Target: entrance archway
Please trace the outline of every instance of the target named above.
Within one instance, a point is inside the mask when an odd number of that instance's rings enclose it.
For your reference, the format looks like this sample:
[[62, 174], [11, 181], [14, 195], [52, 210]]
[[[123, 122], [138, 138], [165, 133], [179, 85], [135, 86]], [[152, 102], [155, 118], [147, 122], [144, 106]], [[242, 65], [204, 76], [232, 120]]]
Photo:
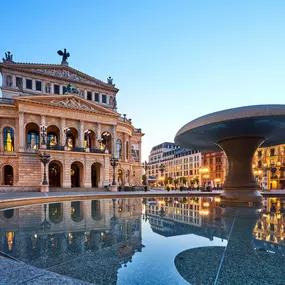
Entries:
[[92, 188], [97, 187], [99, 187], [100, 177], [100, 172], [101, 164], [99, 163], [94, 163], [93, 165], [92, 163], [91, 170], [91, 180]]
[[49, 186], [52, 187], [61, 187], [61, 165], [57, 162], [53, 161], [49, 163]]
[[71, 166], [71, 174], [70, 172], [71, 178], [71, 187], [76, 188], [76, 187], [80, 187], [81, 185], [82, 180], [83, 176], [83, 165], [79, 162], [73, 162]]
[[14, 177], [13, 168], [11, 165], [5, 165], [3, 169], [4, 179], [3, 183], [4, 185], [8, 185], [12, 186], [13, 184]]

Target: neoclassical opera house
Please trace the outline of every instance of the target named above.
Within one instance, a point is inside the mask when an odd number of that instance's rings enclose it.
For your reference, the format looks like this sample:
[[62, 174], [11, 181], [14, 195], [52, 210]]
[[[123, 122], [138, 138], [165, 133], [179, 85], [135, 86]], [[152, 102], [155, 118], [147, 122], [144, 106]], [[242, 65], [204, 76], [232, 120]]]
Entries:
[[68, 66], [67, 59], [70, 55], [65, 50], [57, 52], [62, 56], [62, 64], [39, 64], [14, 62], [12, 54], [8, 51], [0, 64], [0, 69], [2, 76], [2, 98], [0, 98], [0, 178], [1, 184], [0, 191], [39, 191], [43, 179], [44, 167], [40, 159], [40, 153], [47, 152], [51, 157], [46, 167], [47, 181], [50, 189], [79, 187], [84, 188], [104, 187], [112, 183], [113, 169], [109, 162], [112, 155], [118, 158], [118, 164], [115, 175], [117, 185], [140, 185], [142, 172], [141, 165], [141, 141], [143, 134], [140, 129], [135, 128], [132, 123], [125, 115], [121, 116], [117, 111], [117, 102], [116, 97], [119, 90], [114, 86], [112, 77], [108, 78], [106, 83]]

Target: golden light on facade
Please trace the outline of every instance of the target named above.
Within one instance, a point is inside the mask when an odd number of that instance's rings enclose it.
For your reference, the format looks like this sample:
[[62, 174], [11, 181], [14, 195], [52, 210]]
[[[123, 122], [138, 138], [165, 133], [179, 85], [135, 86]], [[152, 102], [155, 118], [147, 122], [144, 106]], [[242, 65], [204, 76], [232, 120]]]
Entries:
[[220, 202], [221, 201], [220, 197], [215, 197], [214, 200], [216, 202]]
[[202, 208], [199, 212], [199, 213], [201, 216], [205, 216], [209, 215], [209, 210], [203, 209]]
[[209, 207], [210, 203], [209, 205], [209, 202], [204, 202], [203, 205], [205, 207]]

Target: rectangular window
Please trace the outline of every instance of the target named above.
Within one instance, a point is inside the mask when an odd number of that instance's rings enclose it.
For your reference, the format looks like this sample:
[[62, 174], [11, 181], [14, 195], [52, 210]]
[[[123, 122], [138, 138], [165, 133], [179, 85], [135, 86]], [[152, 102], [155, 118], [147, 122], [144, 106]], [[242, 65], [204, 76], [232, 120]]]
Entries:
[[99, 102], [99, 93], [95, 93], [95, 101], [98, 102]]
[[54, 94], [60, 94], [60, 86], [56, 84], [54, 84]]
[[92, 92], [89, 92], [88, 90], [87, 95], [87, 100], [92, 100]]
[[107, 96], [106, 95], [102, 95], [102, 103], [107, 103]]
[[32, 89], [32, 80], [30, 79], [26, 79], [26, 89]]
[[38, 91], [42, 91], [42, 82], [40, 81], [36, 81], [36, 90]]

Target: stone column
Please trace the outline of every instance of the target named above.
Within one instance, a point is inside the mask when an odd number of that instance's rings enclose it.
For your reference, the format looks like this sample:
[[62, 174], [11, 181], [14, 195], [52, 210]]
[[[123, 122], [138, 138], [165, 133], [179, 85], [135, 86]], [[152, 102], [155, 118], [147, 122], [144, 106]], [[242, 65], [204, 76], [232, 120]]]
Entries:
[[84, 121], [81, 120], [80, 122], [79, 131], [79, 137], [78, 135], [79, 143], [79, 147], [83, 148], [84, 146]]
[[24, 112], [19, 112], [19, 126], [18, 130], [19, 134], [19, 152], [24, 151], [25, 145], [25, 136], [24, 119]]
[[88, 100], [87, 99], [87, 90], [84, 90], [84, 99]]
[[[42, 144], [43, 139], [42, 141], [43, 137], [42, 136], [42, 132], [40, 129], [40, 148], [45, 148], [48, 146], [45, 144]], [[45, 115], [41, 115], [41, 125], [46, 126], [46, 117]], [[46, 135], [45, 142], [46, 143], [47, 143], [47, 137]]]
[[62, 96], [63, 92], [63, 86], [61, 84], [59, 87], [59, 92]]
[[24, 77], [22, 77], [22, 83], [23, 89], [26, 89], [26, 78]]
[[92, 90], [92, 100], [94, 103], [95, 99], [95, 94]]
[[121, 152], [122, 150], [122, 159], [123, 161], [127, 161], [126, 156], [126, 135], [127, 134], [123, 133], [122, 149]]
[[85, 160], [84, 170], [83, 185], [84, 188], [92, 188], [91, 177], [91, 165], [89, 165], [88, 160]]
[[254, 153], [259, 145], [265, 140], [259, 137], [246, 137], [244, 138], [237, 138], [225, 140], [218, 143], [219, 146], [223, 149], [227, 156], [229, 168], [227, 177], [224, 183], [224, 193], [221, 194], [221, 199], [225, 202], [260, 202], [262, 201], [262, 197], [258, 191], [259, 187], [253, 175], [252, 170], [252, 160]]
[[71, 172], [70, 170], [71, 166], [69, 162], [69, 159], [66, 158], [68, 158], [68, 154], [66, 152], [66, 156], [64, 160], [63, 171], [63, 180], [62, 187], [65, 188], [71, 188]]
[[99, 144], [98, 140], [101, 136], [101, 125], [102, 124], [98, 123], [97, 122], [95, 131], [96, 137], [95, 146], [96, 148], [100, 148], [100, 142]]
[[141, 163], [141, 141], [138, 142], [139, 154], [139, 163]]
[[64, 134], [64, 129], [66, 126], [66, 122], [65, 118], [61, 118], [60, 125], [60, 144], [61, 146], [65, 146], [66, 141], [65, 132]]
[[46, 88], [46, 82], [44, 81], [42, 81], [42, 93], [46, 94], [44, 93], [46, 93], [45, 86]]
[[16, 86], [16, 75], [12, 75], [12, 87], [15, 88]]
[[112, 140], [113, 138], [112, 145], [112, 154], [117, 157], [117, 151], [116, 147], [117, 137], [117, 132], [116, 125], [113, 125], [112, 134]]
[[50, 85], [51, 89], [50, 93], [53, 94], [54, 94], [54, 83], [51, 83]]
[[32, 79], [32, 90], [34, 90], [35, 92], [36, 88], [36, 80], [34, 79]]

